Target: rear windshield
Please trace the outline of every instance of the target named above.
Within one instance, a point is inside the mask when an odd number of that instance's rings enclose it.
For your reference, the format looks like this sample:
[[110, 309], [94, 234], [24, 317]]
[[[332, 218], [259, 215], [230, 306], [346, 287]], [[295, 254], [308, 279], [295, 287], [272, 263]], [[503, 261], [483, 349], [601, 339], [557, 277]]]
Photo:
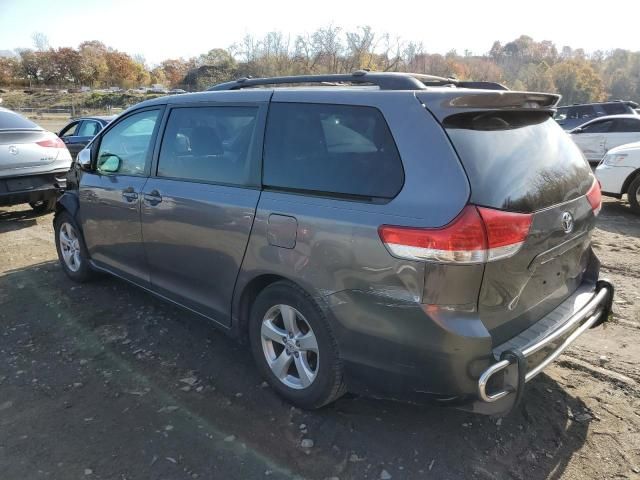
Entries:
[[580, 150], [547, 112], [511, 112], [476, 112], [453, 115], [445, 119], [444, 126], [465, 167], [471, 186], [471, 199], [474, 204], [514, 211], [531, 212], [570, 200], [585, 194], [593, 181], [590, 169]]
[[38, 125], [15, 113], [5, 109], [0, 109], [0, 130], [5, 129], [41, 129]]

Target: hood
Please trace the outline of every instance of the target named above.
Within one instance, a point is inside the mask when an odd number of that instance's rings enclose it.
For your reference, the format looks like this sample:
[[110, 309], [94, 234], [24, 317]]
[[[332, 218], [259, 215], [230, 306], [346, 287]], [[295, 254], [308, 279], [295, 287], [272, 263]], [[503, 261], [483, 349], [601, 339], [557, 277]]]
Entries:
[[636, 150], [640, 150], [640, 142], [632, 142], [634, 143], [630, 143], [618, 146], [608, 150], [607, 154], [614, 154]]

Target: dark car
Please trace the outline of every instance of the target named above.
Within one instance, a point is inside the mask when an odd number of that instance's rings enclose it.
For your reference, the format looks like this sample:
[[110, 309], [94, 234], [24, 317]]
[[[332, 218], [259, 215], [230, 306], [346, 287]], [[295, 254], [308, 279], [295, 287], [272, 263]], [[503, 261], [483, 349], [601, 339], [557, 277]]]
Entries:
[[637, 114], [635, 109], [638, 108], [638, 103], [631, 101], [613, 101], [606, 102], [583, 104], [576, 104], [569, 106], [558, 107], [554, 117], [557, 122], [566, 130], [572, 130], [595, 118], [605, 116], [625, 114]]
[[[522, 396], [525, 386], [585, 330], [607, 320], [613, 294], [611, 284], [599, 278], [599, 262], [591, 248], [591, 236], [601, 205], [600, 188], [580, 151], [552, 118], [558, 95], [507, 91], [498, 84], [466, 82], [424, 75], [358, 72], [351, 74], [239, 80], [214, 87], [213, 91], [157, 98], [132, 107], [107, 126], [77, 158], [81, 173], [77, 188], [67, 190], [59, 202], [54, 222], [56, 245], [63, 270], [73, 280], [86, 281], [97, 271], [113, 274], [208, 319], [233, 336], [248, 341], [259, 370], [277, 393], [304, 409], [320, 407], [348, 391], [412, 401], [436, 400], [486, 413], [506, 412]], [[313, 89], [295, 84], [321, 84]]]
[[93, 116], [79, 118], [72, 121], [61, 130], [58, 135], [67, 147], [74, 160], [77, 155], [91, 140], [97, 134], [112, 120], [116, 117], [114, 116]]

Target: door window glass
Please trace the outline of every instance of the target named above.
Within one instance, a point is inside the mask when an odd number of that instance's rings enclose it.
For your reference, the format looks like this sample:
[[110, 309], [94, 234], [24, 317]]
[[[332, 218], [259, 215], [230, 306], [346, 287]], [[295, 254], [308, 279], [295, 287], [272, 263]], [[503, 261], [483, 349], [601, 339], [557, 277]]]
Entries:
[[613, 132], [623, 133], [640, 132], [640, 119], [626, 118], [621, 119], [616, 120], [612, 129]]
[[148, 110], [131, 115], [120, 121], [103, 136], [101, 140], [97, 157], [97, 170], [102, 173], [115, 173], [125, 175], [145, 175], [145, 168], [151, 153], [151, 143], [153, 132], [159, 116], [159, 110]]
[[584, 127], [582, 127], [582, 133], [604, 133], [609, 132], [613, 122], [612, 120], [607, 120], [605, 121], [601, 121], [595, 122]]
[[86, 137], [92, 137], [96, 135], [100, 130], [100, 125], [98, 122], [85, 120], [82, 123], [78, 131], [77, 136]]
[[157, 176], [162, 177], [235, 185], [245, 185], [258, 184], [258, 161], [256, 157], [257, 149], [254, 145], [256, 120], [258, 108], [250, 106], [215, 106], [211, 107], [196, 107], [174, 108], [170, 114], [161, 147], [158, 165]]
[[74, 136], [76, 131], [79, 124], [79, 122], [74, 122], [66, 127], [61, 131], [59, 136], [62, 138], [63, 137], [69, 137]]

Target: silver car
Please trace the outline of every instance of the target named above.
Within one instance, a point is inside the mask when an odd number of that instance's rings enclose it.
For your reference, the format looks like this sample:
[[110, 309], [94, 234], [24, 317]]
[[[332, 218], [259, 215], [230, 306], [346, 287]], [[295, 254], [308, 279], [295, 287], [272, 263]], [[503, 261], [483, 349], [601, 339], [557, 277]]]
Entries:
[[31, 121], [10, 110], [0, 108], [0, 206], [29, 203], [33, 209], [39, 212], [54, 210], [57, 195], [66, 185], [66, 173], [71, 165], [71, 156], [64, 143], [53, 133], [47, 131]]

